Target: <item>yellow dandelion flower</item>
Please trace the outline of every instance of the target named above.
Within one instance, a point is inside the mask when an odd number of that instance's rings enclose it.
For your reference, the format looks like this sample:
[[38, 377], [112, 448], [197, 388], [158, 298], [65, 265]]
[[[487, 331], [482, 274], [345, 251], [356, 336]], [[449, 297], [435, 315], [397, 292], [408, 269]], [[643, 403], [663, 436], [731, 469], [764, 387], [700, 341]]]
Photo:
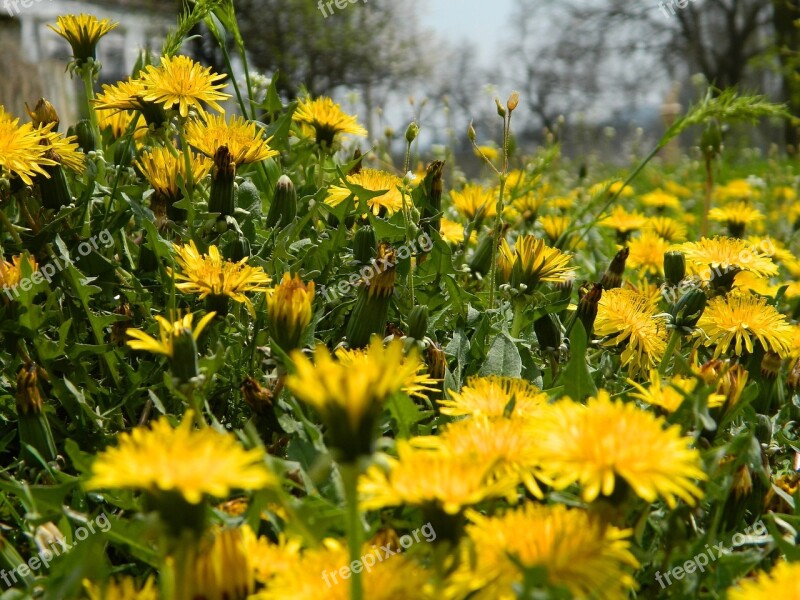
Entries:
[[734, 289], [754, 292], [754, 293], [770, 297], [774, 297], [781, 285], [772, 285], [769, 278], [760, 277], [750, 272], [744, 271], [737, 274], [734, 281]]
[[665, 318], [656, 314], [656, 310], [650, 299], [633, 290], [621, 288], [604, 291], [598, 306], [598, 313], [594, 327], [595, 335], [606, 338], [602, 344], [608, 347], [625, 346], [621, 356], [623, 366], [629, 366], [632, 373], [655, 366], [661, 359], [666, 349], [666, 323]]
[[496, 163], [500, 157], [500, 152], [495, 146], [487, 145], [483, 145], [477, 147], [474, 152], [478, 158], [486, 158], [489, 162]]
[[[350, 564], [347, 547], [337, 540], [329, 538], [322, 541], [321, 547], [306, 549], [287, 563], [285, 568], [274, 574], [264, 589], [249, 598], [252, 600], [349, 600], [351, 580], [341, 577], [341, 567]], [[425, 587], [430, 576], [417, 562], [401, 554], [384, 561], [385, 554], [376, 548], [380, 544], [364, 545], [361, 560], [374, 566], [362, 572], [363, 597], [372, 600], [396, 600], [400, 598], [419, 598], [423, 600], [434, 600]]]
[[367, 130], [358, 123], [357, 117], [346, 114], [338, 104], [328, 97], [321, 97], [313, 100], [308, 97], [300, 101], [297, 108], [292, 117], [296, 123], [313, 128], [317, 143], [323, 143], [330, 147], [332, 146], [335, 138], [338, 134], [348, 134], [363, 137], [367, 136]]
[[84, 579], [82, 583], [89, 600], [158, 600], [160, 596], [155, 582], [152, 578], [148, 578], [141, 587], [138, 584], [134, 578], [128, 576], [108, 581], [105, 585], [100, 585]]
[[99, 40], [119, 25], [107, 19], [98, 20], [94, 15], [79, 14], [81, 15], [69, 15], [57, 17], [56, 26], [48, 25], [50, 29], [66, 40], [71, 46], [74, 59], [79, 62], [96, 58], [96, 47]]
[[364, 354], [355, 357], [354, 361], [360, 368], [355, 369], [352, 362], [335, 360], [325, 346], [320, 345], [314, 350], [314, 362], [297, 350], [291, 354], [297, 371], [287, 377], [286, 386], [300, 400], [314, 407], [327, 425], [332, 444], [349, 461], [372, 451], [374, 429], [385, 402], [394, 394], [400, 392], [420, 371], [420, 360], [416, 353], [405, 356], [402, 341], [396, 340], [384, 347], [380, 340], [375, 339]]
[[440, 225], [440, 235], [445, 242], [452, 245], [456, 245], [462, 243], [465, 238], [465, 227], [460, 223], [442, 217]]
[[64, 136], [51, 130], [43, 129], [39, 129], [40, 137], [41, 135], [40, 144], [45, 147], [46, 156], [77, 173], [82, 174], [85, 170], [86, 155], [80, 150], [76, 136]]
[[697, 326], [706, 335], [705, 346], [716, 345], [715, 358], [728, 351], [731, 346], [735, 355], [741, 356], [744, 348], [748, 353], [754, 352], [754, 340], [759, 341], [765, 350], [770, 350], [784, 357], [788, 356], [792, 338], [792, 327], [784, 315], [778, 312], [774, 306], [768, 305], [766, 299], [752, 294], [735, 291], [724, 297], [716, 297], [710, 300]]
[[253, 550], [257, 543], [256, 536], [248, 525], [240, 527], [216, 528], [208, 535], [201, 539], [193, 550], [193, 572], [187, 582], [190, 589], [183, 590], [188, 598], [222, 599], [246, 598], [255, 591], [256, 578], [253, 557]]
[[645, 231], [651, 231], [660, 237], [671, 242], [679, 242], [686, 239], [687, 231], [686, 225], [682, 222], [670, 217], [660, 216], [649, 218], [645, 226]]
[[43, 130], [34, 128], [32, 123], [19, 124], [19, 119], [13, 119], [5, 113], [2, 113], [4, 118], [0, 118], [0, 171], [7, 176], [17, 176], [27, 185], [33, 185], [32, 178], [38, 175], [49, 177], [44, 167], [56, 165], [55, 161], [45, 157], [46, 147], [41, 145], [41, 134]]
[[117, 446], [101, 451], [92, 465], [91, 476], [86, 485], [87, 489], [138, 489], [157, 494], [162, 491], [179, 493], [189, 504], [199, 504], [205, 496], [224, 498], [234, 489], [257, 490], [276, 484], [276, 479], [266, 467], [264, 451], [260, 448], [245, 450], [234, 435], [217, 431], [211, 428], [192, 429], [193, 416], [190, 410], [176, 429], [165, 416], [148, 427], [136, 427], [129, 433], [119, 434]]
[[792, 187], [786, 186], [780, 186], [773, 188], [772, 192], [775, 199], [782, 202], [794, 202], [797, 198], [797, 193]]
[[675, 194], [666, 192], [660, 189], [656, 189], [641, 196], [640, 200], [643, 205], [652, 208], [663, 209], [667, 208], [672, 209], [679, 210], [681, 206], [679, 198]]
[[[417, 365], [417, 369], [414, 373], [409, 373], [401, 388], [403, 392], [410, 396], [415, 396], [423, 399], [427, 397], [426, 393], [438, 390], [437, 380], [433, 379], [428, 373], [424, 372], [426, 366], [420, 361], [416, 360], [412, 357]], [[335, 352], [335, 356], [339, 363], [355, 372], [361, 372], [361, 370], [370, 368], [370, 360], [369, 351], [364, 349], [356, 350], [342, 348], [338, 348]], [[404, 356], [401, 360], [401, 365], [410, 359]]]
[[176, 281], [176, 288], [185, 293], [198, 294], [201, 300], [209, 296], [226, 296], [239, 303], [244, 303], [251, 315], [255, 316], [255, 310], [250, 299], [244, 294], [250, 292], [268, 292], [271, 279], [260, 267], [248, 265], [246, 257], [237, 262], [224, 260], [216, 246], [210, 246], [207, 254], [201, 254], [192, 240], [188, 245], [173, 245], [177, 254], [176, 261], [180, 271], [174, 274]]
[[777, 275], [778, 267], [769, 257], [754, 249], [745, 240], [719, 236], [712, 239], [704, 238], [697, 242], [688, 242], [675, 248], [685, 254], [688, 267], [691, 273], [699, 275], [706, 280], [710, 279], [712, 270], [727, 272], [734, 270], [750, 271], [761, 277]]
[[[486, 377], [470, 377], [459, 393], [449, 389], [450, 399], [438, 400], [442, 414], [455, 417], [462, 416], [501, 418], [510, 410], [510, 416], [525, 418], [533, 417], [539, 414], [548, 401], [548, 395], [537, 387], [525, 380], [505, 377], [490, 376]], [[513, 411], [511, 404], [513, 398]]]
[[289, 273], [285, 273], [281, 282], [267, 297], [268, 315], [270, 326], [271, 336], [285, 352], [298, 348], [303, 333], [311, 321], [315, 287], [314, 281], [306, 284], [296, 274], [293, 279]]
[[[145, 178], [158, 194], [173, 201], [182, 198], [181, 184], [187, 181], [186, 172], [186, 163], [183, 155], [174, 156], [167, 148], [158, 146], [145, 153], [138, 158], [135, 164]], [[202, 180], [210, 171], [212, 164], [205, 156], [192, 155], [192, 162], [193, 180], [196, 182]]]
[[737, 179], [731, 181], [726, 184], [717, 186], [714, 191], [714, 197], [718, 202], [723, 203], [730, 201], [738, 201], [756, 198], [759, 194], [757, 189], [752, 186], [750, 182], [744, 179]]
[[647, 218], [640, 213], [636, 212], [629, 213], [622, 206], [616, 206], [609, 215], [599, 222], [600, 225], [614, 229], [620, 236], [628, 236], [631, 232], [641, 230], [647, 223]]
[[551, 244], [555, 244], [558, 239], [567, 231], [571, 223], [571, 219], [567, 216], [553, 215], [548, 215], [540, 217], [539, 222], [544, 232]]
[[166, 356], [172, 358], [174, 353], [174, 338], [186, 331], [190, 331], [194, 341], [198, 340], [202, 332], [216, 314], [212, 312], [205, 316], [193, 327], [193, 314], [189, 313], [174, 320], [168, 320], [160, 316], [155, 317], [159, 327], [159, 340], [154, 339], [143, 331], [135, 329], [128, 329], [126, 334], [133, 339], [127, 342], [128, 346], [135, 350], [145, 351]]
[[224, 115], [215, 116], [209, 115], [204, 122], [197, 120], [190, 121], [186, 128], [186, 135], [188, 143], [204, 155], [213, 158], [219, 148], [223, 146], [227, 147], [237, 167], [261, 161], [280, 154], [267, 145], [272, 138], [265, 139], [265, 132], [254, 123], [233, 115], [226, 124]]
[[[588, 191], [590, 196], [596, 196], [604, 193], [612, 196], [618, 193], [622, 188], [624, 182], [620, 180], [607, 180], [609, 181], [600, 182], [590, 187]], [[621, 197], [629, 198], [634, 196], [634, 189], [628, 184], [621, 193]]]
[[678, 497], [691, 506], [704, 494], [692, 480], [706, 480], [699, 452], [690, 447], [691, 438], [682, 436], [680, 426], [674, 425], [667, 428], [665, 420], [630, 403], [612, 400], [606, 390], [601, 390], [596, 398], [590, 398], [586, 405], [566, 399], [552, 405], [545, 418], [535, 422], [534, 434], [544, 472], [558, 490], [577, 483], [581, 486], [583, 500], [590, 503], [600, 495], [611, 496], [621, 480], [625, 481], [637, 496], [651, 503], [660, 497], [673, 509]]
[[796, 260], [794, 253], [790, 250], [781, 242], [768, 235], [766, 236], [751, 236], [747, 238], [747, 241], [754, 250], [773, 259], [773, 261], [786, 265]]
[[800, 563], [781, 561], [768, 573], [764, 571], [758, 573], [756, 577], [751, 579], [741, 580], [737, 586], [730, 589], [728, 593], [728, 600], [773, 600], [777, 598], [784, 600], [800, 600]]
[[218, 112], [224, 113], [224, 109], [217, 103], [231, 96], [217, 90], [226, 88], [226, 84], [216, 83], [225, 79], [225, 75], [213, 74], [210, 68], [206, 68], [186, 56], [179, 55], [172, 57], [166, 56], [162, 58], [159, 66], [149, 65], [141, 77], [144, 100], [161, 104], [166, 109], [177, 109], [181, 117], [188, 118], [189, 108], [194, 108], [202, 115], [206, 113], [203, 103]]
[[759, 224], [765, 219], [764, 214], [746, 202], [739, 201], [730, 203], [724, 206], [711, 209], [708, 214], [708, 218], [713, 221], [726, 223], [728, 227], [729, 232], [732, 237], [742, 237], [747, 226]]
[[[374, 214], [391, 216], [403, 209], [403, 199], [401, 191], [403, 184], [401, 179], [387, 172], [369, 168], [364, 168], [358, 173], [347, 175], [346, 180], [351, 185], [361, 187], [370, 192], [383, 192], [383, 193], [367, 200], [367, 205]], [[352, 193], [350, 189], [344, 185], [331, 185], [325, 201], [329, 206], [336, 206], [350, 197]]]
[[[632, 397], [637, 398], [650, 405], [659, 407], [671, 413], [677, 410], [688, 395], [695, 391], [698, 383], [697, 379], [693, 377], [674, 376], [664, 382], [657, 369], [651, 369], [648, 386], [646, 387], [630, 379], [627, 381], [637, 389], [639, 393], [631, 393]], [[708, 396], [708, 408], [714, 408], [723, 405], [727, 397], [721, 394], [713, 393]]]
[[468, 184], [459, 191], [453, 190], [450, 191], [450, 197], [453, 205], [459, 213], [469, 220], [480, 220], [496, 216], [497, 192], [495, 189], [488, 189], [478, 184]]
[[500, 251], [498, 255], [498, 264], [503, 281], [509, 283], [512, 287], [525, 290], [531, 292], [542, 282], [551, 282], [558, 283], [574, 277], [575, 269], [569, 266], [570, 256], [557, 249], [547, 246], [544, 241], [532, 235], [525, 235], [517, 238], [513, 252], [505, 239], [501, 241]]
[[628, 242], [629, 254], [627, 261], [628, 266], [634, 269], [639, 269], [641, 275], [646, 274], [663, 275], [664, 254], [670, 247], [671, 243], [654, 233], [646, 230], [639, 237]]
[[468, 597], [477, 600], [515, 600], [518, 596], [516, 588], [522, 585], [523, 569], [543, 568], [548, 585], [566, 588], [573, 598], [595, 598], [601, 600], [616, 600], [627, 597], [637, 586], [632, 573], [640, 566], [631, 551], [630, 537], [632, 532], [611, 526], [584, 510], [559, 505], [545, 506], [533, 502], [516, 509], [510, 509], [500, 516], [486, 517], [474, 511], [468, 512], [471, 523], [467, 527], [468, 543], [462, 549], [464, 561], [450, 579], [450, 587], [456, 597]]
[[[109, 130], [113, 139], [119, 139], [127, 132], [135, 113], [131, 110], [105, 109], [96, 109], [99, 127], [101, 131]], [[148, 132], [148, 128], [145, 124], [141, 123], [136, 126], [134, 133], [134, 140], [140, 142]]]
[[34, 258], [30, 256], [17, 255], [12, 257], [11, 262], [8, 262], [0, 258], [0, 290], [7, 288], [13, 288], [19, 284], [23, 277], [22, 265], [24, 260], [28, 262], [32, 274], [38, 269], [37, 264]]
[[420, 507], [435, 507], [452, 516], [489, 498], [506, 497], [514, 493], [516, 477], [496, 478], [492, 471], [493, 465], [479, 462], [472, 456], [447, 453], [434, 450], [413, 448], [407, 441], [397, 441], [398, 458], [387, 457], [384, 462], [387, 466], [386, 470], [377, 464], [370, 466], [359, 482], [359, 494], [362, 506], [366, 511], [391, 506], [409, 505]]
[[526, 192], [512, 200], [511, 205], [505, 210], [513, 209], [517, 212], [527, 221], [532, 221], [537, 217], [540, 210], [546, 200], [546, 192], [544, 188], [539, 190]]
[[531, 443], [531, 432], [529, 423], [523, 418], [503, 419], [491, 419], [484, 416], [461, 420], [447, 425], [439, 435], [412, 438], [409, 443], [418, 448], [427, 448], [462, 456], [472, 456], [477, 463], [492, 465], [492, 478], [501, 478], [514, 477], [518, 483], [523, 483], [532, 494], [539, 498], [544, 496], [534, 476], [540, 469], [536, 445]]
[[681, 198], [688, 198], [692, 196], [692, 191], [690, 188], [680, 184], [671, 180], [667, 180], [663, 182], [663, 186], [666, 192], [672, 194]]

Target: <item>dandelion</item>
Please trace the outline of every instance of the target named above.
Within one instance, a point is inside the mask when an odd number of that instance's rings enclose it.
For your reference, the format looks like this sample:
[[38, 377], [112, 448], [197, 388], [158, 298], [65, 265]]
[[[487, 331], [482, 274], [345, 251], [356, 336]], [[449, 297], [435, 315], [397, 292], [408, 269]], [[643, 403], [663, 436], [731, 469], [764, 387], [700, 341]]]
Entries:
[[188, 122], [186, 129], [186, 135], [188, 143], [200, 152], [208, 157], [213, 159], [219, 148], [226, 146], [237, 168], [244, 165], [258, 162], [280, 154], [268, 146], [271, 138], [265, 139], [266, 135], [263, 130], [255, 124], [235, 115], [226, 122], [224, 115], [208, 115], [205, 121], [195, 120]]
[[728, 594], [729, 600], [771, 600], [778, 598], [785, 600], [800, 600], [800, 564], [781, 561], [769, 573], [762, 571], [753, 578], [740, 581], [738, 585], [730, 590]]
[[532, 292], [542, 282], [559, 283], [574, 277], [575, 269], [569, 266], [570, 256], [555, 248], [548, 247], [543, 240], [537, 239], [530, 234], [517, 238], [513, 252], [504, 238], [501, 242], [498, 263], [503, 281], [510, 283], [512, 287]]
[[493, 189], [488, 189], [476, 184], [468, 184], [459, 191], [453, 190], [450, 193], [451, 201], [458, 212], [470, 221], [474, 220], [480, 222], [484, 219], [495, 217], [496, 215], [497, 192]]
[[330, 97], [322, 97], [313, 100], [309, 98], [302, 99], [292, 117], [294, 121], [302, 126], [306, 126], [312, 128], [318, 144], [324, 144], [329, 148], [333, 145], [335, 137], [340, 134], [346, 134], [365, 137], [368, 132], [358, 123], [357, 117], [346, 114]]
[[194, 108], [201, 116], [206, 114], [204, 103], [217, 112], [225, 112], [218, 102], [226, 100], [230, 95], [218, 91], [225, 88], [225, 84], [218, 83], [226, 76], [212, 73], [211, 68], [206, 68], [186, 56], [179, 55], [174, 57], [166, 56], [162, 58], [159, 66], [149, 65], [141, 76], [142, 96], [143, 100], [160, 104], [167, 110], [176, 109], [182, 118], [188, 117], [190, 108]]
[[[403, 197], [401, 191], [403, 183], [400, 178], [380, 170], [366, 168], [358, 172], [347, 176], [346, 180], [349, 185], [362, 187], [369, 192], [382, 192], [367, 200], [367, 207], [377, 216], [391, 216], [403, 209]], [[350, 188], [344, 185], [333, 185], [329, 187], [325, 203], [331, 206], [337, 206], [352, 195]]]
[[486, 377], [471, 377], [459, 392], [449, 390], [450, 399], [438, 400], [442, 414], [455, 417], [462, 416], [501, 418], [506, 415], [525, 418], [537, 415], [548, 402], [548, 394], [526, 380], [504, 377], [490, 376]]
[[71, 45], [74, 60], [79, 64], [87, 60], [96, 58], [96, 46], [100, 39], [118, 26], [118, 23], [114, 23], [107, 19], [100, 20], [92, 15], [79, 14], [81, 15], [69, 15], [57, 17], [56, 26], [48, 25], [50, 29], [62, 37]]

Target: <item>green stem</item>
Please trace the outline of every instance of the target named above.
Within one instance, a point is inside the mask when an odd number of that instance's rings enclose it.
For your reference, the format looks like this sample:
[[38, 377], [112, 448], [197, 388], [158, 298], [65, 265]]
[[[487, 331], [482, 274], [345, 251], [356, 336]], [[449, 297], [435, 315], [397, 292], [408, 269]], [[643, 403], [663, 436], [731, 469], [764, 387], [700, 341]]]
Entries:
[[680, 341], [681, 335], [678, 329], [674, 329], [669, 340], [664, 356], [659, 367], [659, 374], [663, 375], [665, 374], [670, 361]]
[[[348, 544], [351, 564], [361, 559], [363, 539], [363, 530], [359, 512], [357, 487], [359, 475], [359, 467], [357, 463], [345, 464], [340, 466], [341, 473], [344, 485], [345, 497], [347, 504], [347, 510]], [[352, 571], [350, 600], [363, 600], [363, 584], [361, 573]]]
[[95, 98], [94, 89], [94, 75], [92, 69], [85, 65], [81, 70], [81, 74], [84, 86], [87, 114], [94, 139], [100, 151], [102, 144], [102, 138], [100, 134], [98, 118], [92, 102]]
[[512, 304], [513, 308], [513, 319], [510, 333], [513, 338], [518, 338], [522, 328], [526, 303], [524, 297], [519, 297], [514, 300]]
[[17, 245], [22, 246], [23, 243], [21, 238], [8, 218], [3, 210], [0, 210], [0, 221], [4, 227], [9, 233], [12, 238]]

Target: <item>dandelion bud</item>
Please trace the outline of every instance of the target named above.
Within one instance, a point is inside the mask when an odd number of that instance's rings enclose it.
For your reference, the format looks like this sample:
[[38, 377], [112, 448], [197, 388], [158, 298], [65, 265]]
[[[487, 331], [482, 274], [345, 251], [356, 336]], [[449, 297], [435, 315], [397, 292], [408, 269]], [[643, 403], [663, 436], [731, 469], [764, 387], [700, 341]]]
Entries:
[[467, 132], [469, 140], [474, 143], [476, 139], [476, 132], [475, 130], [472, 122], [470, 122], [468, 126]]
[[607, 291], [616, 288], [620, 287], [625, 269], [626, 262], [630, 252], [629, 247], [624, 247], [616, 254], [607, 270], [602, 277], [601, 282], [603, 289]]
[[445, 353], [439, 344], [433, 343], [426, 349], [425, 356], [426, 363], [428, 367], [428, 372], [431, 377], [432, 378], [438, 381], [443, 381], [445, 377], [447, 368], [447, 358]]
[[561, 326], [556, 315], [549, 313], [535, 321], [533, 325], [536, 336], [540, 346], [544, 350], [556, 350], [561, 346], [562, 336]]
[[199, 599], [246, 598], [255, 591], [255, 572], [251, 565], [251, 548], [256, 536], [248, 526], [223, 529], [215, 533], [213, 539], [197, 545], [197, 556], [194, 562], [194, 576], [186, 579], [194, 589], [187, 597]]
[[415, 122], [411, 122], [406, 131], [405, 136], [406, 141], [410, 144], [416, 139], [418, 135], [420, 130], [419, 125]]
[[513, 112], [517, 108], [519, 103], [520, 97], [519, 93], [515, 91], [512, 93], [507, 102], [507, 107], [509, 112]]
[[674, 326], [686, 330], [693, 330], [696, 326], [706, 307], [707, 299], [705, 292], [701, 289], [693, 288], [676, 302], [671, 311]]
[[297, 274], [292, 278], [289, 273], [285, 273], [281, 282], [267, 298], [270, 333], [271, 340], [287, 353], [300, 347], [302, 337], [312, 318], [312, 307], [314, 296], [314, 282], [305, 284]]
[[[18, 427], [21, 449], [21, 458], [30, 466], [38, 464], [36, 453], [49, 462], [56, 459], [57, 453], [51, 429], [44, 410], [38, 380], [41, 369], [34, 363], [29, 363], [20, 370], [17, 376], [16, 405], [18, 416]], [[29, 447], [37, 452], [32, 452]]]
[[60, 163], [62, 158], [52, 149], [49, 149], [45, 152], [44, 157], [55, 162], [55, 165], [48, 165], [43, 168], [50, 177], [37, 177], [37, 181], [41, 192], [42, 204], [46, 209], [58, 210], [62, 207], [70, 204], [72, 199], [67, 180], [63, 168]]
[[359, 159], [363, 156], [360, 149], [356, 148], [353, 155], [353, 161], [355, 164], [350, 170], [348, 174], [351, 175], [355, 175], [359, 174], [362, 170], [363, 166], [363, 161]]
[[603, 287], [602, 283], [595, 283], [592, 288], [585, 293], [579, 301], [575, 317], [581, 321], [588, 337], [591, 335], [598, 312], [598, 305], [602, 295]]
[[427, 168], [425, 177], [422, 184], [425, 195], [427, 201], [423, 207], [421, 229], [430, 235], [435, 231], [438, 232], [441, 227], [441, 211], [443, 188], [443, 173], [445, 162], [437, 160], [430, 163]]
[[68, 131], [68, 135], [73, 135], [77, 137], [77, 141], [82, 151], [86, 154], [97, 149], [98, 143], [90, 123], [88, 119], [82, 119], [76, 123], [76, 125]]
[[227, 146], [224, 145], [218, 148], [214, 156], [214, 167], [212, 173], [212, 182], [209, 200], [209, 213], [219, 213], [221, 217], [233, 215], [235, 210], [234, 195], [234, 188], [236, 169], [234, 158]]
[[282, 228], [287, 226], [295, 219], [297, 212], [297, 194], [295, 186], [288, 176], [282, 175], [279, 179], [276, 185], [274, 197], [268, 213], [266, 223], [267, 227], [277, 227]]
[[428, 321], [428, 317], [429, 315], [427, 306], [421, 305], [413, 308], [408, 320], [409, 330], [409, 337], [418, 340], [424, 339], [427, 333]]
[[495, 101], [497, 109], [498, 116], [502, 117], [501, 118], [505, 119], [507, 113], [506, 110], [503, 106], [499, 99], [500, 98], [495, 98]]
[[778, 376], [782, 362], [780, 355], [772, 351], [767, 351], [763, 356], [761, 361], [760, 370], [763, 377], [767, 379], [773, 380]]
[[354, 240], [354, 257], [356, 261], [362, 264], [367, 264], [371, 261], [375, 254], [377, 246], [377, 242], [374, 230], [370, 225], [361, 225], [356, 232]]
[[198, 351], [195, 340], [191, 329], [184, 327], [178, 327], [173, 331], [172, 338], [172, 354], [170, 358], [170, 369], [173, 376], [178, 384], [187, 384], [191, 382], [199, 376]]
[[667, 251], [664, 255], [664, 270], [667, 283], [672, 286], [677, 286], [685, 278], [686, 268], [685, 255], [679, 251]]
[[52, 104], [44, 98], [40, 98], [34, 109], [30, 109], [27, 103], [25, 103], [26, 110], [31, 118], [34, 126], [36, 128], [53, 124], [52, 131], [58, 131], [60, 120], [56, 110]]
[[382, 334], [385, 330], [389, 305], [394, 289], [396, 277], [397, 251], [390, 245], [382, 242], [378, 249], [376, 258], [368, 270], [369, 272], [362, 283], [358, 293], [358, 298], [349, 319], [346, 335], [348, 343], [351, 347], [358, 348], [366, 346], [373, 334]]

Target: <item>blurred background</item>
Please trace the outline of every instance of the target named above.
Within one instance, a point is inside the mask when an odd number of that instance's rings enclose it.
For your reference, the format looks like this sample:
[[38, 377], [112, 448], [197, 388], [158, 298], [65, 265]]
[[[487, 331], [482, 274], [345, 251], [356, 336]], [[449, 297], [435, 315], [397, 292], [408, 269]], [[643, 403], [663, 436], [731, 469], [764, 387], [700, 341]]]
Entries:
[[[401, 152], [403, 133], [410, 120], [417, 119], [423, 128], [420, 144], [434, 152], [444, 144], [467, 156], [472, 155], [464, 131], [473, 119], [481, 144], [496, 144], [502, 134], [493, 98], [505, 100], [513, 89], [523, 98], [514, 123], [515, 144], [524, 148], [534, 147], [548, 137], [560, 141], [566, 156], [595, 154], [607, 161], [622, 163], [658, 138], [668, 124], [713, 83], [719, 87], [735, 86], [788, 104], [794, 115], [800, 112], [800, 0], [408, 0], [339, 0], [335, 2], [312, 0], [234, 0], [252, 67], [267, 81], [278, 75], [278, 88], [286, 101], [304, 93], [332, 95], [368, 127], [372, 139]], [[46, 27], [59, 14], [86, 12], [120, 21], [120, 26], [100, 42], [103, 83], [129, 76], [142, 48], [157, 52], [183, 4], [166, 0], [106, 0], [99, 2], [44, 0], [0, 0], [0, 101], [10, 113], [23, 115], [25, 101], [32, 106], [41, 95], [51, 100], [69, 121], [78, 89], [65, 70], [69, 54], [67, 44]], [[790, 123], [771, 123], [735, 142], [768, 151], [796, 149], [799, 130]], [[223, 73], [227, 69], [213, 38], [200, 30], [185, 51]]]

